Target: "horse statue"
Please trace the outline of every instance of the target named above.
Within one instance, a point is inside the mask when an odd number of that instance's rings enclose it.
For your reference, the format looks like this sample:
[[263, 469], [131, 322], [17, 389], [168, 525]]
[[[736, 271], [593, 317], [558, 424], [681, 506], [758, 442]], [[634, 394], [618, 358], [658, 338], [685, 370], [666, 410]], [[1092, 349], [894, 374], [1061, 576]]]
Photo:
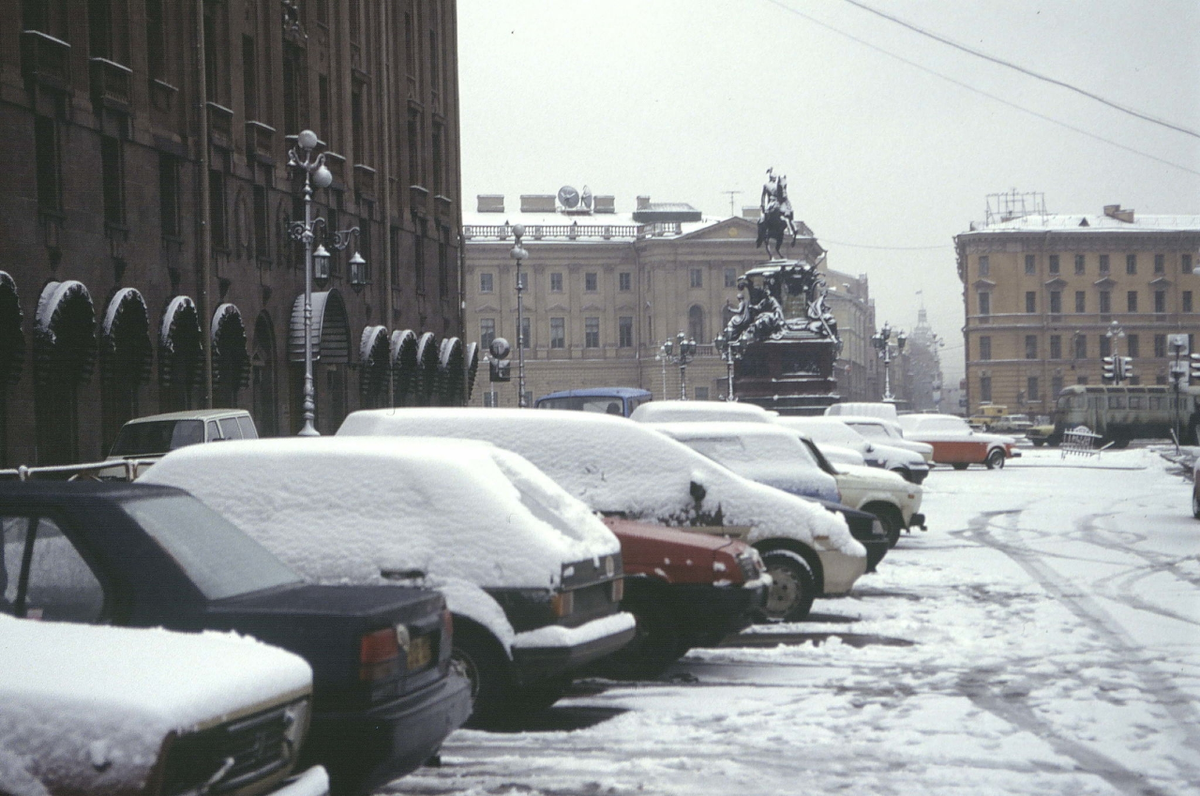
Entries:
[[795, 245], [798, 231], [794, 219], [794, 212], [787, 194], [787, 183], [785, 175], [775, 175], [772, 168], [767, 169], [767, 175], [760, 197], [760, 207], [761, 213], [758, 223], [758, 233], [756, 243], [756, 248], [764, 245], [768, 254], [772, 260], [783, 259], [780, 249], [784, 236], [790, 231], [792, 238], [792, 246]]

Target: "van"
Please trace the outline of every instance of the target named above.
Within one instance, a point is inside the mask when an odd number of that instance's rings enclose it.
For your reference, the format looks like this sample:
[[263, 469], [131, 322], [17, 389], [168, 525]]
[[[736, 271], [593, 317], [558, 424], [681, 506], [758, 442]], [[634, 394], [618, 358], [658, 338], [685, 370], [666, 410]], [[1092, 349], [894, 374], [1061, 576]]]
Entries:
[[866, 549], [852, 537], [843, 519], [812, 503], [745, 479], [664, 435], [629, 419], [585, 412], [509, 410], [473, 408], [403, 408], [351, 412], [337, 432], [338, 436], [397, 436], [416, 435], [482, 439], [523, 456], [592, 509], [606, 515], [676, 526], [688, 531], [740, 538], [758, 549], [772, 578], [765, 610], [768, 616], [795, 621], [807, 615], [815, 597], [847, 594], [866, 569]]
[[555, 392], [537, 398], [533, 407], [540, 409], [562, 409], [593, 412], [629, 417], [638, 407], [652, 400], [652, 393], [644, 389], [621, 387], [593, 388], [570, 390]]
[[485, 443], [464, 441], [331, 438], [272, 439], [192, 446], [169, 453], [141, 480], [184, 488], [221, 513], [306, 578], [317, 582], [394, 583], [435, 588], [444, 594], [453, 620], [453, 662], [470, 681], [475, 725], [500, 724], [556, 702], [578, 669], [623, 647], [634, 635], [634, 619], [619, 608], [623, 592], [623, 571], [619, 541], [592, 512], [520, 456]]

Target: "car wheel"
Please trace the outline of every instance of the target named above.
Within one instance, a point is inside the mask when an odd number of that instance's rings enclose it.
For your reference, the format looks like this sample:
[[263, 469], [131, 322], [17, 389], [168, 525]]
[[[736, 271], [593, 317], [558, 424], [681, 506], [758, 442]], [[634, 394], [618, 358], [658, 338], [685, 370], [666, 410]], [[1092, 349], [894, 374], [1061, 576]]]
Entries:
[[952, 464], [953, 469], [958, 470], [966, 470], [968, 466], [968, 463], [962, 462], [956, 462]]
[[1041, 447], [1046, 444], [1046, 440], [1039, 440], [1035, 439], [1031, 440], [1035, 448], [1036, 447]]
[[1004, 452], [1001, 448], [996, 448], [989, 452], [985, 463], [986, 469], [1004, 468], [1006, 456]]
[[601, 674], [616, 679], [642, 679], [656, 677], [687, 651], [688, 646], [682, 642], [679, 626], [669, 611], [660, 601], [660, 595], [649, 594], [632, 600], [627, 597], [622, 603], [622, 609], [632, 614], [636, 620], [635, 637], [624, 647], [606, 658], [598, 667]]
[[893, 505], [875, 503], [864, 506], [862, 510], [870, 512], [878, 518], [887, 536], [888, 545], [889, 549], [894, 548], [900, 538], [903, 527], [903, 522], [899, 513]]
[[1200, 519], [1200, 494], [1198, 494], [1197, 490], [1194, 486], [1192, 494], [1192, 506], [1193, 516], [1198, 519]]
[[500, 719], [508, 718], [506, 709], [507, 700], [512, 694], [511, 669], [509, 661], [497, 641], [488, 633], [477, 626], [462, 622], [455, 618], [451, 662], [452, 667], [469, 681], [473, 710], [467, 725], [477, 727], [489, 726]]
[[766, 616], [770, 619], [794, 622], [802, 620], [810, 611], [816, 595], [815, 580], [807, 562], [798, 554], [789, 550], [777, 549], [762, 553], [762, 557], [767, 572], [773, 579], [764, 609]]

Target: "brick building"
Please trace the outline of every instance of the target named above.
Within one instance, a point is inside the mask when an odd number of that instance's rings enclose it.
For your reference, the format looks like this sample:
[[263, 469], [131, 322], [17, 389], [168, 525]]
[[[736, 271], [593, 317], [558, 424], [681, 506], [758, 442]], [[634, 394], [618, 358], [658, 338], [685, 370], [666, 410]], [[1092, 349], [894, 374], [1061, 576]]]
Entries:
[[[120, 425], [131, 416], [209, 405], [249, 407], [264, 434], [291, 434], [299, 428], [303, 345], [303, 249], [287, 235], [290, 222], [303, 218], [302, 181], [286, 167], [290, 138], [306, 127], [319, 133], [334, 180], [330, 189], [317, 191], [315, 211], [334, 229], [359, 228], [346, 251], [334, 254], [330, 279], [313, 297], [318, 429], [329, 434], [348, 410], [387, 402], [440, 401], [436, 390], [465, 380], [435, 378], [438, 365], [463, 361], [459, 239], [461, 222], [455, 1], [451, 0], [200, 0], [196, 2], [83, 0], [0, 0], [0, 167], [7, 176], [0, 209], [0, 464], [94, 460], [106, 451]], [[356, 249], [367, 260], [365, 279], [351, 280], [347, 260]]]

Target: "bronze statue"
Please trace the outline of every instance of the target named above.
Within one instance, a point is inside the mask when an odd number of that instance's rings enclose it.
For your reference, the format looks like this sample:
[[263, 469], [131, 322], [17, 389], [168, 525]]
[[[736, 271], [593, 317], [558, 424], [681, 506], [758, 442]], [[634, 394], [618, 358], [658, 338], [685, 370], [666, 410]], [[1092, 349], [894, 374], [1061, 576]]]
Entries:
[[[786, 233], [791, 232], [793, 247], [796, 243], [797, 229], [794, 219], [794, 212], [787, 194], [787, 183], [785, 175], [775, 175], [772, 167], [767, 169], [766, 178], [760, 197], [760, 205], [761, 215], [758, 222], [758, 234], [755, 248], [765, 245], [768, 254], [772, 260], [783, 259], [780, 250], [782, 241]], [[775, 245], [772, 253], [772, 241]]]

